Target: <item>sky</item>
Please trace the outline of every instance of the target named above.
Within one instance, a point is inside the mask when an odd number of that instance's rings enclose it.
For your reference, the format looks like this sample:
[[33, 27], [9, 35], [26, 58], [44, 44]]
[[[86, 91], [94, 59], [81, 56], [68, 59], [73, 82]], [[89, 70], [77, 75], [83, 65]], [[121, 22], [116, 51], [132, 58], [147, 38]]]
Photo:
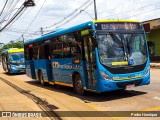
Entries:
[[[23, 33], [24, 41], [35, 38], [41, 36], [42, 32], [45, 34], [45, 33], [53, 31], [57, 29], [67, 28], [78, 24], [93, 20], [95, 18], [94, 13], [94, 7], [93, 0], [34, 0], [36, 6], [27, 8], [26, 9], [19, 19], [15, 21], [12, 25], [0, 32], [0, 43], [8, 44], [11, 41], [15, 41], [22, 40], [22, 35]], [[160, 18], [160, 0], [96, 0], [97, 12], [98, 19], [132, 19], [142, 21], [150, 20], [151, 19]], [[18, 4], [16, 5], [11, 14], [11, 16], [15, 13], [25, 0], [19, 0]], [[6, 0], [1, 0], [0, 3], [0, 11], [1, 11]], [[2, 24], [0, 23], [1, 28], [2, 27], [8, 22], [6, 21]], [[2, 14], [0, 17], [0, 21], [1, 21], [2, 17]], [[5, 11], [3, 13], [5, 16]], [[9, 0], [9, 1], [13, 1], [14, 0]]]

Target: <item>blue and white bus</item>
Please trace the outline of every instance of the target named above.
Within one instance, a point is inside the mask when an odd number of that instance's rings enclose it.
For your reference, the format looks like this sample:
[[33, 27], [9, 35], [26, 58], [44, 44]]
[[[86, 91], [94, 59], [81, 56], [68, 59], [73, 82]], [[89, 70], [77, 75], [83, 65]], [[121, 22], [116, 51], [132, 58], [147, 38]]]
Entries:
[[85, 91], [93, 91], [98, 93], [108, 91], [114, 90], [125, 89], [131, 86], [137, 86], [148, 85], [150, 82], [150, 64], [147, 46], [145, 34], [142, 24], [140, 22], [133, 20], [100, 20], [96, 21], [92, 21], [88, 22], [66, 29], [56, 31], [42, 36], [36, 39], [25, 42], [26, 74], [33, 79], [36, 79], [40, 81], [43, 86], [47, 83], [62, 85], [66, 86], [73, 87], [77, 93], [83, 95]]
[[25, 73], [25, 64], [24, 53], [24, 49], [22, 48], [9, 48], [11, 49], [7, 49], [2, 52], [2, 64], [4, 71], [5, 71], [12, 74], [17, 73]]

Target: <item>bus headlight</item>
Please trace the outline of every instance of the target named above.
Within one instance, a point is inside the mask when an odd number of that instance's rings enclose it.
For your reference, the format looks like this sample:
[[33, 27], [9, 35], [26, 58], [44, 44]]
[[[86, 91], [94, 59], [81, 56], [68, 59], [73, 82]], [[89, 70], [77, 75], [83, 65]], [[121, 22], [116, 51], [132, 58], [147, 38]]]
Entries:
[[111, 81], [112, 80], [105, 72], [101, 71], [99, 71], [104, 80], [107, 80]]
[[145, 73], [144, 72], [144, 76], [147, 76], [150, 72], [150, 67], [151, 66], [147, 67], [147, 69]]
[[18, 69], [14, 66], [11, 66], [11, 69], [17, 70]]

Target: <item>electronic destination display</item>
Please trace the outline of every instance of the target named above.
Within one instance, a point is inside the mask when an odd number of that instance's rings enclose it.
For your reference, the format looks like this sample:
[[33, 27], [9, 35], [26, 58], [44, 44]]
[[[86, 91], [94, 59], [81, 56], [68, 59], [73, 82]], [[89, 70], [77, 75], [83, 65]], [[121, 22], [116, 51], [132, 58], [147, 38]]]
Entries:
[[141, 24], [139, 23], [130, 23], [126, 22], [122, 23], [117, 22], [119, 23], [115, 23], [111, 22], [113, 23], [95, 23], [95, 26], [96, 30], [136, 30], [141, 29], [142, 31], [143, 28]]

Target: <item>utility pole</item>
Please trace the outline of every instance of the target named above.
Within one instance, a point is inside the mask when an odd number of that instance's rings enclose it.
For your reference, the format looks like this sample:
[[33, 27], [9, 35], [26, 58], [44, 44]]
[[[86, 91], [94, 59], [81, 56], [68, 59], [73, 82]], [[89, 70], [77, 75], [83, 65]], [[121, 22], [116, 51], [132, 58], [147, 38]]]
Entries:
[[24, 45], [24, 35], [22, 33], [22, 37], [23, 43]]
[[97, 11], [96, 4], [96, 0], [94, 0], [94, 8], [95, 16], [95, 20], [99, 19], [97, 17]]
[[43, 34], [43, 28], [41, 26], [40, 30], [42, 36]]

